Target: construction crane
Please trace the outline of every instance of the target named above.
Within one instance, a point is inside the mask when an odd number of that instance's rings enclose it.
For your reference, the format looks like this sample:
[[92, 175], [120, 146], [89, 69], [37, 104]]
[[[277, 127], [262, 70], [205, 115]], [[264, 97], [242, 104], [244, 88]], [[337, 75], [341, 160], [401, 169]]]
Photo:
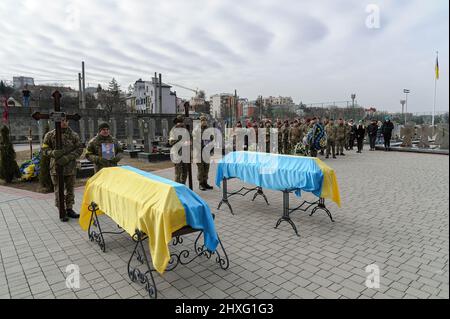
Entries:
[[199, 91], [198, 89], [194, 89], [187, 87], [177, 84], [173, 83], [167, 83], [170, 85], [178, 87], [194, 92], [196, 95], [197, 96]]

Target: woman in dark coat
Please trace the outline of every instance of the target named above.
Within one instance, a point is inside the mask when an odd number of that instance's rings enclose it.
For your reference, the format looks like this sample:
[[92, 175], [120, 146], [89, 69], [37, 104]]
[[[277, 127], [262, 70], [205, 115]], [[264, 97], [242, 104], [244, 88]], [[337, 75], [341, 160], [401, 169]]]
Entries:
[[362, 153], [364, 139], [366, 131], [366, 130], [362, 122], [363, 121], [359, 121], [358, 125], [356, 129], [356, 133], [357, 145], [358, 150], [357, 153]]
[[375, 151], [376, 140], [377, 136], [378, 128], [377, 122], [376, 120], [372, 120], [372, 123], [368, 126], [367, 130], [369, 138], [370, 144], [370, 151]]

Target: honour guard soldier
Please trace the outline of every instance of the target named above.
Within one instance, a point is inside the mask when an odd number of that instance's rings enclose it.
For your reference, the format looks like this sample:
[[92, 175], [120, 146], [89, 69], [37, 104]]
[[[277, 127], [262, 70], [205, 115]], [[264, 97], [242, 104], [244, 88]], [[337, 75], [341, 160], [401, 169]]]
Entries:
[[325, 128], [325, 129], [327, 136], [327, 143], [326, 158], [329, 158], [330, 152], [330, 148], [331, 150], [333, 159], [334, 158], [336, 158], [335, 153], [336, 140], [337, 132], [337, 128], [334, 124], [334, 120], [332, 119], [331, 118]]
[[347, 125], [345, 125], [343, 120], [341, 117], [338, 121], [337, 132], [336, 131], [337, 150], [336, 155], [338, 155], [345, 156], [344, 152], [345, 144], [347, 133]]
[[[181, 161], [180, 162], [175, 164], [175, 181], [178, 183], [185, 184], [187, 179], [188, 173], [188, 164]], [[172, 146], [181, 140], [181, 137], [179, 137], [175, 136], [175, 134], [174, 130], [177, 128], [184, 128], [184, 118], [180, 115], [178, 115], [174, 120], [175, 125], [170, 132], [169, 137], [169, 144]]]
[[64, 198], [66, 210], [66, 215], [71, 218], [79, 218], [79, 214], [73, 211], [74, 199], [75, 198], [74, 189], [76, 178], [76, 159], [80, 157], [83, 151], [79, 136], [70, 128], [68, 119], [63, 118], [61, 122], [61, 133], [62, 149], [56, 150], [56, 130], [52, 130], [45, 135], [43, 141], [42, 150], [50, 159], [50, 172], [52, 181], [54, 186], [55, 196], [55, 203], [56, 207], [59, 207], [59, 185], [57, 175], [56, 165], [60, 165], [63, 169], [65, 192]]
[[294, 150], [296, 146], [301, 140], [301, 133], [299, 125], [298, 120], [294, 120], [294, 122], [293, 126], [290, 130], [289, 136], [290, 146], [291, 150]]
[[106, 167], [112, 167], [116, 166], [121, 159], [123, 150], [116, 139], [110, 135], [110, 126], [106, 123], [101, 123], [98, 128], [98, 134], [93, 138], [89, 141], [87, 148], [86, 158], [93, 163], [94, 163], [95, 173]]
[[[204, 159], [202, 153], [201, 163], [197, 163], [198, 173], [199, 189], [203, 191], [204, 191], [212, 189], [214, 188], [208, 184], [208, 180], [209, 170], [210, 166], [209, 159]], [[200, 119], [201, 123], [200, 125], [201, 129], [201, 151], [203, 152], [204, 147], [205, 147], [211, 142], [211, 138], [204, 139], [203, 137], [203, 133], [208, 127], [207, 117], [202, 115], [199, 119]], [[242, 128], [242, 125], [239, 126]]]

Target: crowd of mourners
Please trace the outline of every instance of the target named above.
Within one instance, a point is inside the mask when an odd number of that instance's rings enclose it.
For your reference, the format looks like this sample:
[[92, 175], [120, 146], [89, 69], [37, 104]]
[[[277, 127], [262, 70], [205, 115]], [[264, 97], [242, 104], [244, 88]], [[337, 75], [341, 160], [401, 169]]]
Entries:
[[[258, 144], [258, 128], [266, 128], [265, 144], [266, 143], [264, 151], [269, 152], [277, 152], [281, 154], [299, 155], [315, 157], [319, 154], [323, 155], [327, 158], [337, 158], [337, 156], [345, 156], [345, 151], [356, 149], [356, 153], [362, 153], [365, 141], [369, 141], [369, 151], [375, 151], [376, 144], [384, 144], [384, 151], [391, 151], [390, 143], [394, 126], [389, 117], [386, 117], [384, 122], [378, 121], [374, 119], [369, 122], [365, 122], [361, 120], [356, 123], [353, 119], [345, 120], [341, 118], [337, 120], [326, 118], [312, 117], [314, 118], [302, 118], [282, 121], [278, 120], [273, 123], [269, 120], [255, 121], [252, 122], [248, 121], [244, 124], [239, 120], [236, 124], [235, 136], [250, 129], [255, 129], [256, 143], [249, 143], [247, 136], [244, 145], [244, 150], [260, 151]], [[278, 146], [277, 150], [272, 148], [273, 144], [270, 141], [271, 128], [277, 128]], [[245, 130], [237, 130], [244, 127]], [[236, 138], [233, 143], [236, 144]]]

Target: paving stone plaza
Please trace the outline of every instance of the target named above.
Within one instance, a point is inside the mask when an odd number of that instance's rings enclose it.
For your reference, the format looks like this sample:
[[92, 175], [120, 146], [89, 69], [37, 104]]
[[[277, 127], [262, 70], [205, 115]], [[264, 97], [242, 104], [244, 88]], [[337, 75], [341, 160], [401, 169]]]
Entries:
[[[179, 266], [173, 271], [154, 275], [160, 299], [175, 298], [280, 298], [284, 299], [317, 298], [449, 298], [449, 156], [424, 154], [375, 151], [358, 154], [349, 151], [346, 157], [325, 161], [336, 171], [343, 205], [339, 209], [334, 203], [326, 202], [336, 222], [331, 222], [327, 215], [320, 211], [310, 217], [308, 212], [296, 212], [291, 216], [299, 231], [300, 237], [295, 236], [291, 226], [285, 222], [273, 229], [282, 212], [282, 192], [265, 190], [270, 206], [259, 196], [253, 203], [250, 196], [230, 199], [235, 215], [231, 215], [227, 207], [216, 210], [222, 194], [216, 186], [213, 191], [201, 192], [195, 183], [195, 191], [206, 200], [215, 216], [216, 229], [226, 249], [231, 265], [227, 270], [220, 269], [213, 259], [199, 258], [187, 266]], [[127, 273], [127, 263], [134, 246], [129, 235], [105, 236], [106, 252], [102, 253], [97, 245], [89, 241], [87, 233], [82, 230], [76, 220], [60, 223], [52, 194], [42, 195], [0, 186], [0, 298], [149, 298], [141, 285], [131, 282]], [[69, 289], [66, 285], [67, 269], [68, 265], [78, 265], [80, 272], [80, 287]], [[365, 270], [368, 265], [376, 265], [380, 272], [380, 288], [368, 288], [366, 281], [370, 273]], [[75, 210], [79, 211], [84, 188], [78, 188], [76, 194]], [[100, 216], [104, 228], [117, 228], [108, 217]], [[155, 172], [164, 177], [173, 179], [173, 168]], [[237, 189], [243, 186], [242, 182], [231, 180], [228, 189]], [[186, 236], [182, 246], [191, 246], [195, 236]], [[215, 166], [211, 166], [210, 182], [214, 182]], [[300, 201], [291, 194], [291, 206]], [[312, 194], [303, 194], [304, 199], [315, 199]]]

